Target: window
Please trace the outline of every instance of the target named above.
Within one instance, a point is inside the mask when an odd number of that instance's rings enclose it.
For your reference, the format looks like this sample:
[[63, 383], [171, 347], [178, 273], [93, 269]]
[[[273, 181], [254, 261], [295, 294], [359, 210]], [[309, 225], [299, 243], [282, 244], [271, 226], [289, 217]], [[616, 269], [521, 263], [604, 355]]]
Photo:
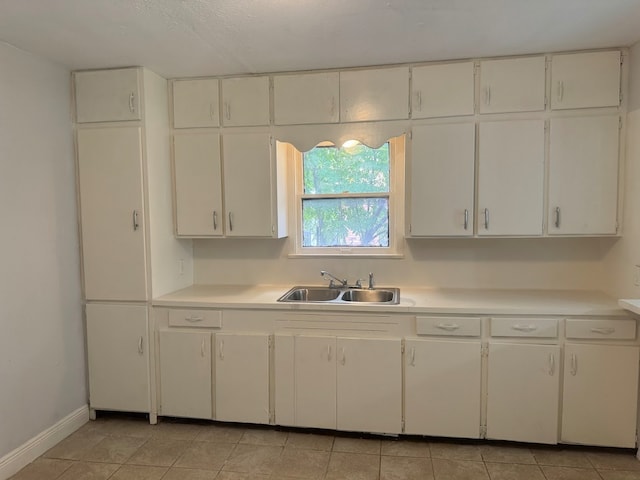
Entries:
[[396, 190], [396, 164], [401, 163], [398, 159], [400, 139], [392, 139], [378, 148], [372, 148], [356, 142], [349, 146], [337, 147], [332, 144], [323, 143], [304, 153], [298, 153], [297, 198], [297, 237], [296, 254], [321, 254], [384, 255], [397, 254], [397, 233], [395, 229], [398, 220]]

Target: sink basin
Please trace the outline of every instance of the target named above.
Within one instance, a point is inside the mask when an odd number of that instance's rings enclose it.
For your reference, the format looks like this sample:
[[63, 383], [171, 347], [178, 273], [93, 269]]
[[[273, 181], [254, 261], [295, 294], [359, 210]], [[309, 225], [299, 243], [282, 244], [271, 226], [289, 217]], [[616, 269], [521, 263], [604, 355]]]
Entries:
[[310, 303], [310, 302], [352, 304], [359, 303], [394, 304], [399, 304], [400, 292], [398, 288], [363, 289], [357, 288], [343, 288], [315, 286], [295, 286], [278, 299], [279, 302]]

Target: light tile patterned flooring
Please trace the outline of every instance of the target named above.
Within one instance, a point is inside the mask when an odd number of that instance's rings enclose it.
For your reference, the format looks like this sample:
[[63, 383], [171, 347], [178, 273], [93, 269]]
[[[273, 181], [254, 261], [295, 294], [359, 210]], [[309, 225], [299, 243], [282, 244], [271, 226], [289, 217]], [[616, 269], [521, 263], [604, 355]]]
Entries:
[[264, 480], [271, 479], [374, 480], [640, 480], [640, 463], [631, 450], [539, 446], [484, 442], [449, 441], [438, 439], [375, 437], [362, 438], [334, 432], [310, 432], [297, 430], [166, 419], [152, 426], [142, 417], [104, 414], [95, 421], [88, 423], [10, 479], [17, 480]]

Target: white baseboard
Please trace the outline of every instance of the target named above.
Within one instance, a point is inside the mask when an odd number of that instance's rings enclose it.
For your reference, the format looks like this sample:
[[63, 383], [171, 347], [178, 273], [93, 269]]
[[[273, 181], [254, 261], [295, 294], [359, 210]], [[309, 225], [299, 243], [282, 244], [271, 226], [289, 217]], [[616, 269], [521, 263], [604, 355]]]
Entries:
[[25, 466], [32, 462], [48, 450], [89, 421], [89, 413], [88, 404], [76, 410], [62, 419], [52, 426], [43, 431], [0, 459], [0, 480], [5, 480], [19, 471]]

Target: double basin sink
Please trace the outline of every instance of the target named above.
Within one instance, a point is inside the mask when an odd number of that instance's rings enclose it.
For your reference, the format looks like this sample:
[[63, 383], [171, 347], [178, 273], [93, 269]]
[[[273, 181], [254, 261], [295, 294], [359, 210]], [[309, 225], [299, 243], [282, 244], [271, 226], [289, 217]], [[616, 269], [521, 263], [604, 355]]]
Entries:
[[342, 304], [357, 303], [390, 304], [399, 304], [400, 298], [400, 292], [398, 288], [375, 288], [369, 289], [365, 288], [339, 287], [305, 286], [295, 286], [278, 299], [279, 302], [308, 303], [338, 303]]

